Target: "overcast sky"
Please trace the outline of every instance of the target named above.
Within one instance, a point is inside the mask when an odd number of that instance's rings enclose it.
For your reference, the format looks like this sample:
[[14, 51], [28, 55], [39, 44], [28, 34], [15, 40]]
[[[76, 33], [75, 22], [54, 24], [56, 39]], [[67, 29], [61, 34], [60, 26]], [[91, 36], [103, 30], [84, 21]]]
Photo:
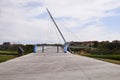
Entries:
[[99, 40], [97, 41], [108, 40], [110, 41], [115, 40], [120, 40], [120, 0], [0, 0], [0, 44], [1, 44], [6, 41], [9, 41], [13, 43], [35, 43], [33, 44], [40, 43], [62, 43], [63, 41], [60, 36], [58, 37], [56, 36], [60, 35], [58, 33], [46, 10], [46, 8], [48, 8], [53, 16], [58, 25], [67, 41], [82, 41]]

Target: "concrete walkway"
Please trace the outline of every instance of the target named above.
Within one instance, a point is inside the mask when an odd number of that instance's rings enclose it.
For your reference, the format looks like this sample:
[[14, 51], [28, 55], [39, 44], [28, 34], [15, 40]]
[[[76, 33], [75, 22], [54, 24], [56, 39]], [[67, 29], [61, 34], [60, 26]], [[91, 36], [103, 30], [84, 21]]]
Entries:
[[63, 53], [62, 51], [59, 53], [54, 52], [55, 49], [53, 47], [52, 49], [48, 49], [44, 52], [46, 53], [38, 53], [36, 54], [32, 53], [28, 55], [23, 56], [9, 61], [1, 63], [0, 66], [0, 80], [120, 80], [120, 65], [113, 64], [97, 60], [94, 59], [81, 56], [74, 55], [69, 53], [67, 54]]

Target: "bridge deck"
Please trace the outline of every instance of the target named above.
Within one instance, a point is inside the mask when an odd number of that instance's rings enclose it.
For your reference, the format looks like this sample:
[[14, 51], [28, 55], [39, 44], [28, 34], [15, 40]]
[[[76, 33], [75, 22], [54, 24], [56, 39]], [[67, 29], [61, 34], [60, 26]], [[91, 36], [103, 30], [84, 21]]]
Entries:
[[44, 52], [46, 53], [40, 53], [36, 54], [32, 53], [28, 55], [23, 56], [9, 61], [1, 63], [0, 66], [0, 80], [120, 80], [120, 66], [118, 65], [113, 64], [97, 60], [94, 59], [81, 56], [74, 55], [69, 53], [67, 54], [66, 54], [61, 51], [61, 53], [57, 53], [53, 51], [55, 50], [53, 47], [52, 49], [48, 49]]

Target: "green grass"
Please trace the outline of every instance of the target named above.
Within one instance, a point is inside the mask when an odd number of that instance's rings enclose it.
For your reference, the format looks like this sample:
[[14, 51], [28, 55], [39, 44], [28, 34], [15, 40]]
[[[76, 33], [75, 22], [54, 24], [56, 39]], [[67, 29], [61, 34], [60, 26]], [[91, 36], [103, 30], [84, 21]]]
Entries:
[[18, 55], [18, 52], [14, 51], [0, 51], [0, 54], [3, 55]]
[[120, 55], [98, 55], [87, 54], [83, 56], [86, 56], [96, 58], [101, 58], [106, 59], [119, 60], [120, 62]]
[[18, 53], [15, 51], [0, 51], [0, 63], [14, 58], [17, 57]]
[[0, 62], [2, 62], [15, 58], [15, 56], [11, 55], [0, 55]]
[[87, 54], [85, 54], [81, 56], [85, 56], [90, 57], [104, 61], [111, 62], [111, 63], [120, 64], [120, 55], [97, 55]]
[[100, 60], [112, 63], [119, 64], [120, 66], [120, 61], [119, 60], [115, 60], [107, 59], [98, 59]]

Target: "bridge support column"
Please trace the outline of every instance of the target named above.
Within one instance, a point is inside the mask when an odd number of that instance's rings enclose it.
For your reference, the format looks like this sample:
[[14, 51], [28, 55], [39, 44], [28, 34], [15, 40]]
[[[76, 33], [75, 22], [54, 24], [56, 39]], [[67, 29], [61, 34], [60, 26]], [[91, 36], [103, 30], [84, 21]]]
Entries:
[[57, 46], [57, 53], [59, 53], [59, 46]]
[[42, 53], [44, 53], [44, 45], [42, 45]]

